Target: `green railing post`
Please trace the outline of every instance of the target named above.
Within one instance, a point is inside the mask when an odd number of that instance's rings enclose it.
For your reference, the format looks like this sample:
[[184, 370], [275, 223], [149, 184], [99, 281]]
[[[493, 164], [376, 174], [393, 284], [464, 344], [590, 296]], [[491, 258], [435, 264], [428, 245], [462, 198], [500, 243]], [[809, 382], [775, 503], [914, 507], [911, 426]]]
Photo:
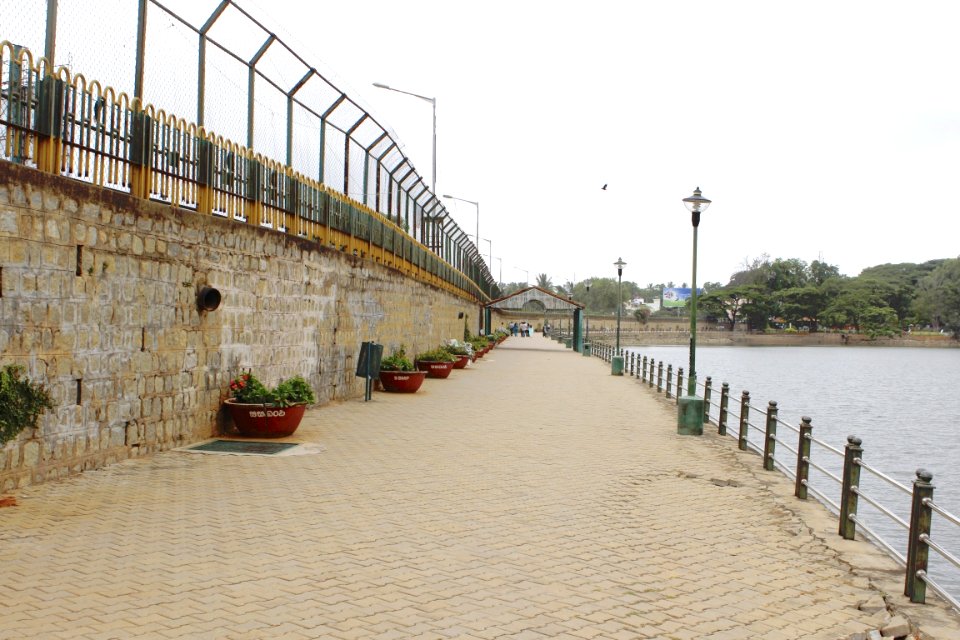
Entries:
[[644, 355], [642, 361], [642, 365], [641, 372], [642, 370], [641, 378], [642, 382], [646, 382], [647, 376], [647, 367], [648, 357]]
[[666, 388], [665, 393], [665, 397], [670, 399], [671, 395], [671, 388], [672, 368], [672, 364], [669, 364], [667, 368]]
[[658, 363], [657, 374], [657, 393], [662, 392], [663, 386], [663, 364], [662, 360]]
[[768, 405], [766, 421], [765, 435], [763, 459], [763, 466], [765, 470], [774, 470], [775, 451], [776, 441], [777, 416], [778, 410], [776, 401], [769, 401]]
[[677, 379], [676, 386], [677, 390], [676, 397], [677, 402], [679, 405], [679, 399], [681, 396], [683, 389], [684, 370], [681, 366], [677, 370]]
[[918, 469], [913, 485], [912, 504], [907, 556], [906, 580], [904, 593], [913, 603], [925, 603], [926, 583], [923, 578], [926, 574], [929, 550], [928, 542], [932, 521], [932, 510], [929, 504], [932, 500], [935, 486], [931, 484], [933, 476], [929, 471]]
[[729, 389], [729, 384], [723, 381], [721, 389], [721, 396], [718, 423], [718, 435], [726, 435], [726, 430], [728, 415]]
[[852, 435], [847, 438], [844, 455], [843, 480], [840, 508], [839, 533], [844, 539], [854, 539], [856, 527], [855, 518], [857, 513], [860, 467], [857, 463], [862, 458], [863, 450], [861, 446], [863, 440]]
[[705, 380], [704, 399], [704, 407], [703, 420], [705, 424], [709, 422], [710, 406], [712, 391], [712, 376], [707, 376]]
[[801, 424], [799, 428], [799, 436], [796, 472], [795, 495], [797, 498], [806, 500], [808, 497], [808, 491], [807, 484], [809, 476], [812, 431], [811, 418], [805, 416], [801, 418]]
[[648, 381], [648, 386], [652, 389], [654, 385], [655, 359], [651, 357], [650, 361], [650, 365]]
[[738, 448], [744, 451], [748, 449], [748, 435], [749, 421], [750, 399], [750, 395], [749, 391], [744, 390], [741, 397], [740, 420], [739, 425], [738, 444]]

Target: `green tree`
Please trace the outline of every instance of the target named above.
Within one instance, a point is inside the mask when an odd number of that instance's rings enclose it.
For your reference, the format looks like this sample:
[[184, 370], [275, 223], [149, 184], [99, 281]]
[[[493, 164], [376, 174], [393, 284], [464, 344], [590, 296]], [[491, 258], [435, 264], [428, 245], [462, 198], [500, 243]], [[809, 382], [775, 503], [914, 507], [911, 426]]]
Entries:
[[810, 278], [808, 265], [803, 261], [795, 258], [783, 259], [777, 258], [770, 266], [767, 284], [767, 289], [772, 292], [802, 287], [808, 283]]
[[780, 314], [787, 322], [795, 325], [812, 324], [811, 328], [814, 332], [817, 328], [819, 315], [826, 306], [826, 293], [821, 287], [810, 285], [801, 287], [791, 288], [779, 292]]
[[811, 261], [809, 270], [812, 283], [819, 286], [831, 278], [840, 277], [839, 268], [818, 260]]
[[764, 330], [768, 327], [770, 318], [776, 314], [779, 306], [777, 298], [766, 291], [761, 287], [756, 287], [755, 292], [748, 297], [744, 302], [741, 308], [742, 315], [745, 319], [749, 329], [756, 331], [760, 331]]
[[762, 287], [755, 285], [741, 285], [718, 289], [698, 297], [698, 311], [709, 318], [726, 322], [732, 332], [735, 328], [736, 324], [746, 319], [744, 307], [755, 297], [764, 295]]
[[938, 325], [951, 332], [954, 338], [960, 340], [960, 258], [943, 261], [925, 277], [920, 281], [918, 289], [917, 304], [919, 312], [925, 315]]
[[889, 291], [872, 279], [857, 278], [842, 282], [837, 290], [836, 295], [832, 297], [821, 314], [821, 321], [831, 327], [840, 328], [851, 326], [858, 331], [870, 329], [875, 332], [878, 328], [878, 318], [886, 318], [890, 316], [882, 309], [891, 309], [883, 295]]
[[642, 325], [646, 325], [650, 316], [653, 310], [644, 305], [636, 309], [633, 313], [635, 319]]
[[896, 313], [898, 320], [902, 327], [913, 312], [913, 305], [919, 290], [919, 282], [945, 261], [935, 260], [920, 264], [909, 263], [887, 264], [878, 265], [863, 270], [856, 280], [869, 287], [882, 296], [887, 306], [891, 307]]
[[517, 282], [511, 282], [509, 283], [504, 283], [501, 287], [501, 296], [507, 296], [517, 292], [522, 289], [526, 288], [527, 285], [525, 283]]
[[536, 286], [542, 289], [549, 291], [553, 291], [553, 285], [551, 280], [547, 274], [543, 273], [537, 275]]
[[869, 337], [874, 338], [881, 336], [889, 336], [899, 334], [899, 322], [896, 312], [888, 306], [885, 305], [881, 307], [872, 306], [867, 308], [862, 315], [860, 320], [862, 329]]

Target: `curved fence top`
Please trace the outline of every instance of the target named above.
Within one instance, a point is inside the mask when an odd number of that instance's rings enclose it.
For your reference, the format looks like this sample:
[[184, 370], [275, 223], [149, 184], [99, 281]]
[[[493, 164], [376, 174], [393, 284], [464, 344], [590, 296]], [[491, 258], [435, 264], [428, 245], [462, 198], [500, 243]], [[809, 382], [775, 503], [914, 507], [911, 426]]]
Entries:
[[[30, 2], [0, 4], [0, 39], [33, 51], [78, 76], [76, 69], [104, 84], [90, 83], [94, 91], [105, 87], [130, 88], [130, 105], [154, 105], [155, 113], [178, 114], [184, 121], [195, 123], [201, 132], [215, 132], [225, 145], [238, 145], [260, 156], [277, 160], [286, 168], [382, 215], [476, 283], [487, 299], [499, 296], [499, 289], [474, 242], [455, 223], [440, 198], [431, 189], [406, 155], [396, 134], [234, 0], [202, 2], [103, 0], [94, 4], [80, 0], [60, 0], [56, 3]], [[8, 68], [4, 76], [6, 93], [11, 91]], [[178, 13], [167, 6], [176, 3]], [[11, 121], [9, 112], [0, 119]]]

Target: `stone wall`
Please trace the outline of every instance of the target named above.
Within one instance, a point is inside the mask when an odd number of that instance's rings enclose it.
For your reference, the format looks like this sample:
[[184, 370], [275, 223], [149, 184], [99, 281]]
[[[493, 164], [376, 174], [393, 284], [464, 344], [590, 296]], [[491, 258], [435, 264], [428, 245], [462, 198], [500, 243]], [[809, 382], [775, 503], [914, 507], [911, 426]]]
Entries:
[[[444, 339], [463, 336], [465, 318], [476, 333], [481, 309], [475, 304], [403, 276], [397, 271], [285, 234], [183, 210], [0, 162], [0, 364], [24, 364], [29, 378], [46, 384], [56, 407], [41, 418], [41, 425], [0, 448], [0, 491], [75, 473], [136, 455], [179, 446], [217, 434], [227, 427], [219, 409], [230, 379], [249, 367], [268, 385], [299, 373], [311, 383], [320, 404], [362, 395], [363, 381], [353, 375], [361, 341], [374, 340], [385, 345], [385, 353], [404, 343], [412, 354], [437, 345]], [[217, 311], [199, 312], [196, 294], [206, 285], [223, 294]]]

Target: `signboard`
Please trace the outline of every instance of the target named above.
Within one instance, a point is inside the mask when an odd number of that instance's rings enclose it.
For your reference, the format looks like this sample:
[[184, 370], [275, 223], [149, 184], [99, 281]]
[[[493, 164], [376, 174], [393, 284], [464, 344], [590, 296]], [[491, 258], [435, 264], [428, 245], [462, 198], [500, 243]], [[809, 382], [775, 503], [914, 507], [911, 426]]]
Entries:
[[[664, 288], [662, 296], [664, 308], [673, 308], [684, 307], [687, 305], [687, 301], [692, 295], [692, 288], [675, 288]], [[697, 296], [702, 295], [703, 291], [701, 288], [697, 288]]]

